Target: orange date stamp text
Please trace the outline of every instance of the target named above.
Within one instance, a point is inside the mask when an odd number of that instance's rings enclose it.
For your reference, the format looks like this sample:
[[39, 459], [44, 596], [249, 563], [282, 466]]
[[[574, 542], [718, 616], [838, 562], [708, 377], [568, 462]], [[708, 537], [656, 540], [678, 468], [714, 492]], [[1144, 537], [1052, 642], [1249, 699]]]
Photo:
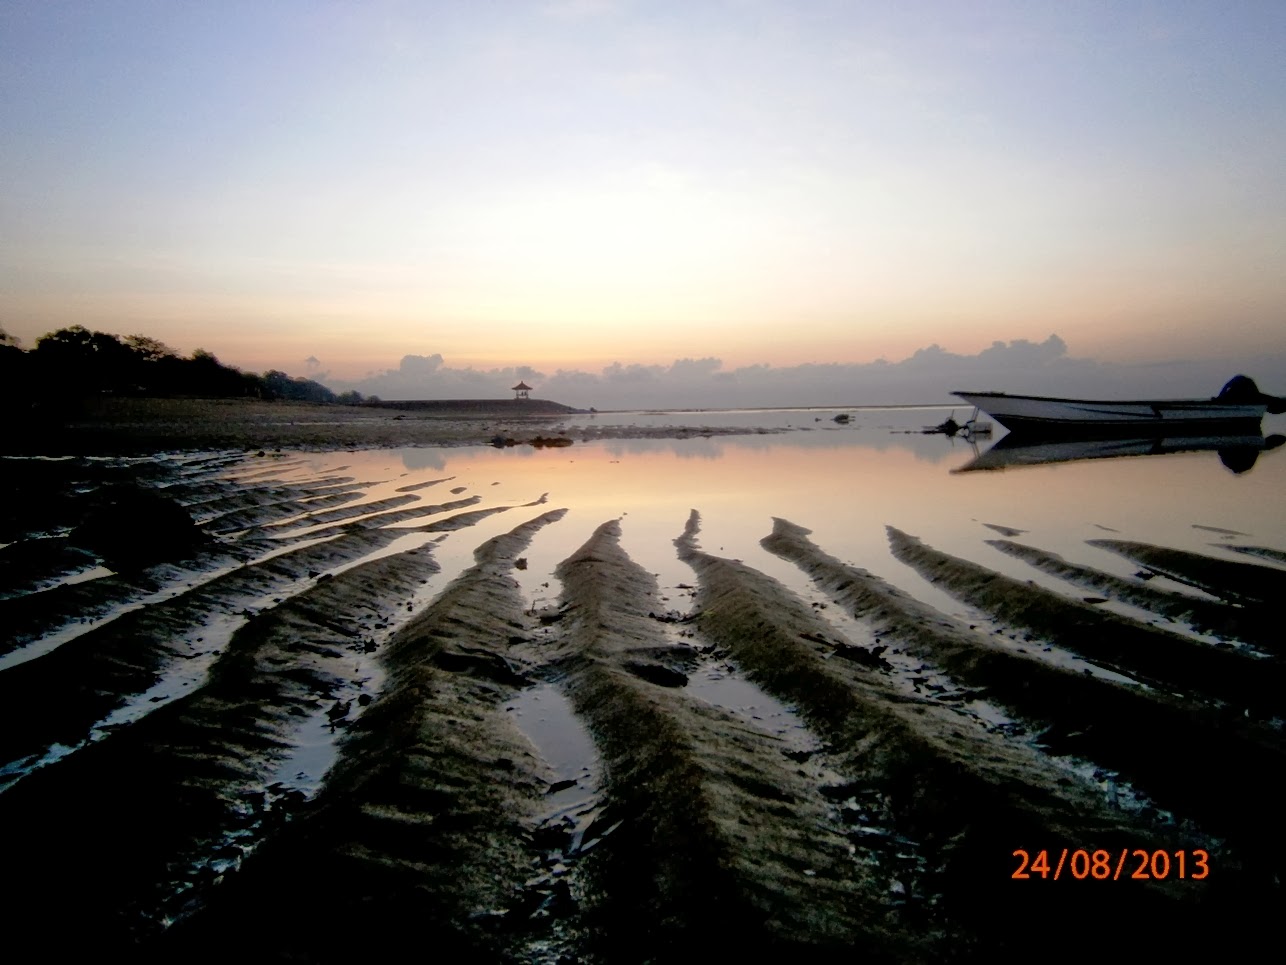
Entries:
[[1059, 880], [1066, 877], [1076, 880], [1166, 880], [1172, 878], [1197, 881], [1206, 879], [1210, 873], [1208, 851], [1200, 849], [1168, 851], [1122, 848], [1119, 853], [1114, 851], [1064, 848], [1060, 850], [1044, 849], [1033, 851], [1018, 849], [1012, 853], [1018, 864], [1010, 878], [1017, 880]]

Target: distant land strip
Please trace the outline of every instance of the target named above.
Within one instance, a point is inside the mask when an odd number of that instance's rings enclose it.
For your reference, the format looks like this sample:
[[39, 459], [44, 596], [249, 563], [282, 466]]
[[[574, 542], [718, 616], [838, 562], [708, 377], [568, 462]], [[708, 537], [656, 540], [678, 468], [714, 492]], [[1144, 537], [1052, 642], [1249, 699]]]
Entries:
[[562, 425], [572, 415], [594, 412], [544, 400], [481, 399], [473, 400], [432, 400], [342, 404], [243, 398], [199, 399], [195, 398], [100, 396], [71, 400], [64, 407], [40, 407], [7, 420], [6, 433], [0, 437], [0, 455], [136, 455], [184, 450], [244, 450], [299, 449], [320, 450], [422, 446], [490, 445], [545, 445], [551, 431], [565, 444], [608, 438], [687, 438], [694, 436], [753, 434], [777, 431], [761, 427], [671, 425], [649, 426], [604, 424]]
[[437, 414], [456, 417], [510, 417], [527, 415], [544, 416], [583, 414], [590, 411], [547, 400], [525, 399], [464, 399], [460, 400], [405, 400], [370, 402], [363, 404], [368, 407], [410, 411], [431, 415]]

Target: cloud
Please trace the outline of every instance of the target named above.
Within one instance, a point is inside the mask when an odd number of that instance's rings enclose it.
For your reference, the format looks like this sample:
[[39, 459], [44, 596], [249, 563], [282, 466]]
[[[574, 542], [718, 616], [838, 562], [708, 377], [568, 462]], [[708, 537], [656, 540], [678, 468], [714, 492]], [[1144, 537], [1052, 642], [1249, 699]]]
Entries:
[[685, 358], [675, 361], [670, 368], [670, 372], [677, 377], [701, 378], [711, 375], [719, 371], [722, 367], [722, 362], [717, 358], [709, 357], [698, 359]]
[[603, 369], [602, 376], [603, 380], [610, 384], [634, 384], [657, 381], [665, 372], [664, 367], [657, 365], [643, 365], [635, 363], [624, 367], [618, 362]]
[[545, 375], [531, 366], [508, 367], [485, 370], [448, 367], [441, 353], [429, 355], [404, 355], [397, 368], [371, 373], [361, 379], [349, 381], [335, 380], [327, 384], [336, 391], [356, 390], [364, 395], [374, 395], [387, 399], [503, 398], [511, 396], [511, 387], [520, 380], [539, 386], [546, 379]]
[[440, 354], [436, 353], [432, 356], [408, 355], [402, 357], [398, 370], [399, 374], [408, 378], [427, 377], [441, 367], [444, 360]]
[[952, 390], [1000, 391], [1080, 397], [1203, 397], [1213, 395], [1230, 376], [1242, 370], [1255, 377], [1267, 391], [1286, 391], [1286, 357], [1189, 361], [1144, 365], [1123, 365], [1072, 356], [1065, 341], [1055, 334], [1042, 341], [996, 341], [972, 355], [951, 352], [934, 343], [899, 361], [878, 360], [868, 363], [811, 363], [791, 366], [751, 365], [726, 370], [718, 357], [677, 359], [669, 365], [614, 362], [597, 372], [559, 368], [551, 376], [527, 366], [482, 370], [447, 366], [441, 355], [403, 357], [399, 367], [350, 383], [329, 383], [338, 391], [350, 389], [391, 399], [507, 398], [513, 384], [521, 379], [534, 387], [534, 396], [597, 409], [876, 405], [952, 402]]

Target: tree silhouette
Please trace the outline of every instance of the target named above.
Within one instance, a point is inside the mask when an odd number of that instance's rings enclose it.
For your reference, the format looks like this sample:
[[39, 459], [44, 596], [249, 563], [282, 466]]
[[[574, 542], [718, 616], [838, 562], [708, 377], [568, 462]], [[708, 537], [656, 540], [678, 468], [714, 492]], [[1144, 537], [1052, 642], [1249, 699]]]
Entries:
[[[332, 403], [341, 400], [329, 388], [316, 381], [273, 370], [258, 376], [224, 364], [211, 352], [199, 347], [187, 359], [161, 341], [139, 333], [122, 337], [73, 325], [42, 335], [32, 350], [24, 351], [13, 336], [0, 329], [0, 397], [9, 405], [52, 413], [60, 412], [79, 399], [97, 395], [229, 397], [250, 397]], [[346, 405], [363, 402], [360, 393], [349, 392], [341, 399]]]

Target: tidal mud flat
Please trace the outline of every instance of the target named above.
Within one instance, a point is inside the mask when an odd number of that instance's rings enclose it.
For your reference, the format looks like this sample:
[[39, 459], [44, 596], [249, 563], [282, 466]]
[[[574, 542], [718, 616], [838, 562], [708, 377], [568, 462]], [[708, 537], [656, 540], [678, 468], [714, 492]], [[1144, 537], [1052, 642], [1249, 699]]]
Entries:
[[126, 398], [105, 397], [84, 402], [55, 419], [12, 418], [9, 451], [46, 455], [147, 453], [169, 449], [325, 450], [406, 446], [519, 445], [558, 446], [604, 438], [665, 438], [770, 432], [762, 426], [736, 428], [716, 425], [654, 426], [622, 421], [611, 413], [598, 415], [548, 400], [462, 400], [451, 402], [388, 402], [354, 406], [281, 401]]
[[[5, 459], [9, 506], [0, 540], [0, 817], [10, 830], [4, 927], [13, 940], [38, 934], [49, 951], [120, 950], [136, 958], [340, 961], [411, 943], [479, 961], [671, 961], [712, 945], [743, 959], [951, 961], [1027, 955], [1068, 934], [1108, 953], [1239, 949], [1274, 928], [1285, 845], [1272, 802], [1286, 752], [1280, 638], [1273, 615], [1281, 548], [1238, 531], [1204, 552], [1094, 530], [1081, 551], [1000, 518], [940, 531], [936, 516], [873, 518], [859, 540], [837, 503], [825, 528], [801, 486], [771, 488], [775, 513], [760, 515], [716, 489], [721, 477], [680, 442], [662, 500], [642, 442], [529, 454], [487, 448], [452, 460], [421, 450], [395, 460], [364, 453], [172, 453], [132, 458]], [[156, 499], [182, 509], [192, 528], [178, 541], [147, 532]], [[101, 507], [145, 514], [106, 526]]]

